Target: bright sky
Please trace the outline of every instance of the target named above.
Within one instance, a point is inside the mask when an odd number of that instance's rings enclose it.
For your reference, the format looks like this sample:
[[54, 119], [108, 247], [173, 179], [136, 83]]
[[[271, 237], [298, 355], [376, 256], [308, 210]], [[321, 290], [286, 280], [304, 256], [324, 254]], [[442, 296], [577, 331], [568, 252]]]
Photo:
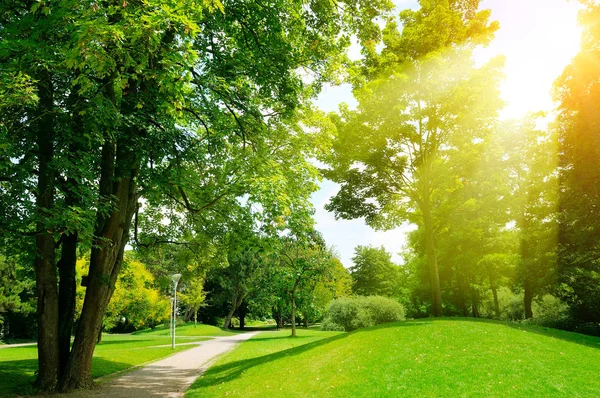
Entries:
[[[505, 71], [506, 79], [502, 87], [502, 95], [507, 104], [501, 114], [502, 118], [520, 117], [531, 111], [552, 110], [554, 106], [551, 97], [552, 84], [578, 51], [581, 31], [577, 23], [577, 13], [580, 7], [579, 2], [572, 0], [482, 0], [482, 8], [492, 9], [492, 18], [500, 22], [501, 26], [494, 41], [488, 48], [478, 51], [476, 55], [477, 60], [482, 62], [496, 55], [503, 54], [507, 58]], [[408, 224], [393, 231], [377, 232], [366, 226], [363, 220], [335, 220], [333, 215], [322, 208], [338, 190], [337, 184], [324, 180], [319, 191], [314, 194], [312, 200], [316, 210], [317, 229], [323, 234], [328, 244], [335, 247], [345, 267], [351, 266], [354, 248], [358, 245], [368, 245], [383, 246], [394, 255], [394, 260], [400, 262], [400, 257], [396, 254], [401, 251], [406, 241], [406, 232], [412, 229]], [[316, 102], [319, 107], [326, 111], [336, 111], [340, 102], [345, 102], [354, 107], [356, 103], [348, 86], [326, 88]], [[417, 0], [395, 0], [399, 10], [418, 7]], [[356, 48], [352, 48], [350, 52], [356, 52]]]

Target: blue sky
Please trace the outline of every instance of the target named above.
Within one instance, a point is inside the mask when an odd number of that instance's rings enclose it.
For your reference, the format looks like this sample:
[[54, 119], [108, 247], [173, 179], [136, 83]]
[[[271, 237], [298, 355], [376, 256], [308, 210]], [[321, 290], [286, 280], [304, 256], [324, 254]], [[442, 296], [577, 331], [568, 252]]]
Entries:
[[[577, 24], [578, 2], [570, 0], [483, 0], [481, 8], [492, 9], [492, 19], [499, 21], [501, 28], [492, 44], [488, 48], [477, 51], [475, 57], [478, 62], [483, 63], [490, 58], [501, 54], [506, 56], [505, 79], [502, 88], [502, 94], [507, 105], [499, 117], [504, 118], [520, 117], [531, 111], [545, 110], [551, 111], [554, 107], [551, 95], [552, 85], [555, 80], [577, 52], [579, 45], [580, 29]], [[408, 225], [389, 231], [374, 231], [365, 224], [363, 220], [335, 220], [333, 215], [322, 208], [337, 191], [337, 185], [329, 181], [323, 181], [320, 190], [313, 195], [312, 200], [316, 210], [317, 229], [323, 234], [328, 244], [333, 245], [346, 268], [351, 266], [354, 248], [358, 245], [368, 245], [383, 246], [394, 255], [393, 259], [399, 263], [401, 257], [397, 255], [406, 243], [406, 235], [413, 227]], [[357, 104], [348, 85], [335, 87], [326, 87], [316, 101], [317, 106], [325, 111], [335, 111], [343, 101], [353, 107]], [[398, 10], [418, 7], [418, 2], [411, 0], [395, 0]], [[356, 57], [358, 48], [354, 47], [349, 51]]]

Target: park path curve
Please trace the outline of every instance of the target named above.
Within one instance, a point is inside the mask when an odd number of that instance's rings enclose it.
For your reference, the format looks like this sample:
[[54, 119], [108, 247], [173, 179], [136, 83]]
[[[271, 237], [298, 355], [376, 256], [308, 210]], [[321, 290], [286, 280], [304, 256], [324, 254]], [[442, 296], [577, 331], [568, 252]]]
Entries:
[[68, 398], [91, 397], [126, 398], [151, 397], [183, 397], [186, 390], [212, 363], [216, 357], [230, 350], [238, 344], [257, 334], [259, 332], [250, 332], [224, 337], [215, 337], [211, 340], [199, 342], [197, 347], [186, 350], [132, 371], [102, 383], [98, 389], [77, 391], [63, 395]]

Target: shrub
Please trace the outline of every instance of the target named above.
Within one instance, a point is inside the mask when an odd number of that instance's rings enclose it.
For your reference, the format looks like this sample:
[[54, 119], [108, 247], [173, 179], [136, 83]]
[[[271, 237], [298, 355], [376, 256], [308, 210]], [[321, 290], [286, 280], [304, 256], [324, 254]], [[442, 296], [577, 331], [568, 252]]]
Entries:
[[404, 319], [404, 309], [402, 305], [396, 301], [392, 299], [379, 296], [370, 296], [366, 297], [359, 296], [348, 298], [340, 298], [331, 302], [322, 325], [322, 330], [350, 331], [375, 325], [402, 320]]

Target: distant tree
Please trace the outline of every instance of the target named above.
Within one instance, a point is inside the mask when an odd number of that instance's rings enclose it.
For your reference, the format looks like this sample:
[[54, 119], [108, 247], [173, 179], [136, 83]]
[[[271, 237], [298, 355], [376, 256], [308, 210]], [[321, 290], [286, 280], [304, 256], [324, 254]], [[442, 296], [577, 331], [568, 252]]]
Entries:
[[197, 320], [198, 312], [200, 308], [206, 305], [205, 301], [206, 297], [206, 293], [204, 290], [204, 277], [196, 277], [190, 281], [185, 285], [185, 289], [180, 293], [180, 297], [181, 302], [185, 304], [188, 308], [186, 313], [192, 313], [194, 320], [194, 327], [198, 326], [197, 325]]
[[524, 312], [526, 318], [533, 318], [532, 304], [534, 297], [542, 294], [555, 285], [556, 275], [556, 263], [558, 236], [558, 205], [557, 144], [555, 134], [548, 130], [536, 128], [537, 115], [519, 122], [506, 125], [504, 135], [507, 156], [503, 166], [510, 174], [510, 198], [509, 211], [518, 231], [519, 247], [519, 257], [516, 269], [516, 284], [524, 292]]
[[264, 264], [263, 249], [259, 246], [254, 246], [249, 242], [243, 243], [239, 241], [239, 246], [230, 249], [227, 267], [220, 269], [215, 269], [212, 277], [218, 284], [217, 288], [219, 291], [217, 297], [221, 297], [227, 304], [228, 308], [223, 327], [228, 329], [231, 325], [231, 321], [235, 313], [245, 301], [247, 301], [254, 291], [261, 288], [262, 282], [262, 273], [265, 273]]
[[368, 296], [375, 296], [396, 297], [399, 287], [399, 281], [400, 271], [398, 265], [394, 264], [391, 259], [391, 254], [387, 252], [383, 246], [379, 248], [358, 245], [355, 249], [355, 255], [352, 259], [354, 265], [350, 268], [352, 280], [352, 292], [357, 295]]
[[296, 322], [297, 300], [301, 295], [312, 292], [319, 281], [324, 280], [331, 271], [334, 265], [331, 252], [326, 248], [325, 243], [321, 235], [313, 229], [307, 229], [295, 234], [282, 237], [278, 249], [277, 257], [279, 261], [277, 266], [278, 284], [289, 301], [291, 309], [292, 338], [296, 336]]

